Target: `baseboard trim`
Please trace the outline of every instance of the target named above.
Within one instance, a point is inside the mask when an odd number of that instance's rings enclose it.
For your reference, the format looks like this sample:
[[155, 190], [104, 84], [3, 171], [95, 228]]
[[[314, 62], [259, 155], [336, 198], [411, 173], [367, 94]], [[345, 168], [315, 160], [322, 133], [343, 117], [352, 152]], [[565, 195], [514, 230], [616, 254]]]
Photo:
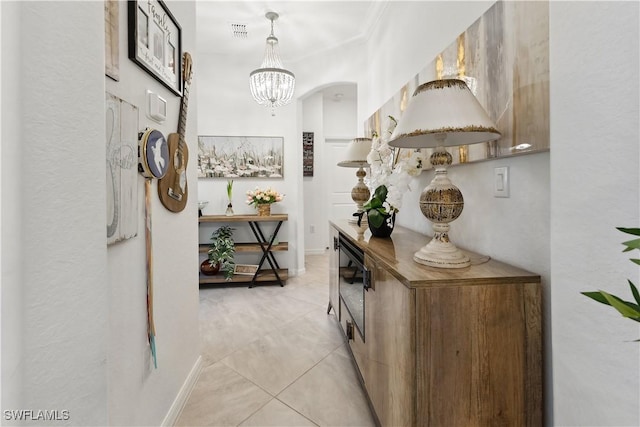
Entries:
[[203, 368], [202, 356], [199, 355], [184, 383], [173, 402], [162, 423], [161, 426], [166, 427], [171, 427], [175, 425], [198, 379]]

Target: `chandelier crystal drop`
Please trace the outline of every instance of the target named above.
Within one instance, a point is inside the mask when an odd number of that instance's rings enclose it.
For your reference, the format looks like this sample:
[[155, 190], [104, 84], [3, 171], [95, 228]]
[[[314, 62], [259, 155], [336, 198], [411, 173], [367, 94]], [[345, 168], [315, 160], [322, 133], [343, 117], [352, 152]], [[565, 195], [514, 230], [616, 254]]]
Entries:
[[252, 95], [257, 103], [274, 108], [288, 104], [292, 99], [295, 87], [295, 77], [293, 73], [283, 68], [278, 52], [278, 39], [274, 36], [273, 27], [273, 22], [280, 16], [274, 12], [269, 12], [264, 16], [271, 21], [271, 33], [267, 38], [264, 58], [260, 67], [250, 73], [250, 87]]

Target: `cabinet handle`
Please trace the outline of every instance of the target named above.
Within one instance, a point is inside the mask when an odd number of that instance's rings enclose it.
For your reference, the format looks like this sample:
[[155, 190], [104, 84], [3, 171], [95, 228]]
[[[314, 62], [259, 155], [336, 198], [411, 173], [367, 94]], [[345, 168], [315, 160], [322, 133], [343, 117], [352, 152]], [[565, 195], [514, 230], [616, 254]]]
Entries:
[[353, 335], [354, 327], [353, 322], [349, 320], [347, 320], [346, 323], [346, 333], [347, 337], [349, 340], [353, 340], [353, 339], [354, 333]]

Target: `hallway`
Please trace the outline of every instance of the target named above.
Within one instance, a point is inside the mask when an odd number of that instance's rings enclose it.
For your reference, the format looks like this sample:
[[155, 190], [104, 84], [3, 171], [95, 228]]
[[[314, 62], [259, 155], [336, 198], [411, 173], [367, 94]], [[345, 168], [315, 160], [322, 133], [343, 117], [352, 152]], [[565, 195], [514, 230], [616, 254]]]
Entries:
[[305, 274], [289, 279], [284, 287], [274, 286], [248, 287], [201, 287], [200, 292], [200, 330], [203, 367], [200, 377], [177, 423], [182, 426], [373, 426], [374, 422], [333, 312], [327, 317], [326, 310], [328, 299], [328, 255], [311, 255], [305, 259]]

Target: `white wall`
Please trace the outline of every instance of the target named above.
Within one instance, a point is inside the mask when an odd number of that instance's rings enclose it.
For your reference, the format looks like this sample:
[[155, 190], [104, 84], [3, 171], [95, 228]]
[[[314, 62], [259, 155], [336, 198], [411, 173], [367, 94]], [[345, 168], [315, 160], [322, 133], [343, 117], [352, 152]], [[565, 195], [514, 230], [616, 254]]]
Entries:
[[[15, 109], [3, 118], [3, 207], [15, 201], [14, 207], [3, 211], [3, 255], [11, 247], [12, 255], [3, 259], [3, 338], [13, 339], [16, 349], [3, 342], [3, 350], [18, 381], [4, 382], [3, 409], [67, 409], [76, 422], [87, 425], [103, 425], [107, 423], [106, 338], [108, 334], [108, 305], [105, 233], [104, 92], [103, 59], [95, 55], [85, 55], [83, 61], [77, 61], [79, 51], [102, 50], [104, 36], [93, 27], [103, 19], [103, 6], [95, 3], [29, 3], [3, 5], [3, 33], [7, 23], [14, 38], [3, 37], [3, 89], [3, 114]], [[4, 309], [15, 303], [19, 304], [5, 313]], [[16, 364], [11, 360], [18, 354], [21, 360]], [[16, 324], [10, 323], [16, 316], [21, 316]]]
[[326, 194], [326, 182], [330, 171], [326, 168], [323, 156], [325, 140], [324, 125], [324, 105], [322, 92], [316, 92], [315, 94], [306, 98], [303, 102], [303, 132], [314, 132], [314, 173], [312, 177], [303, 177], [304, 215], [304, 240], [305, 254], [314, 254], [323, 253], [328, 240], [321, 237], [326, 235], [325, 229], [326, 219], [323, 223], [321, 218], [326, 218], [326, 198], [322, 196]]
[[627, 259], [638, 254], [622, 253], [622, 243], [632, 237], [617, 231], [615, 227], [638, 227], [640, 218], [639, 113], [640, 98], [638, 84], [640, 80], [639, 25], [640, 8], [638, 2], [552, 2], [550, 6], [551, 70], [551, 286], [553, 331], [553, 376], [554, 420], [557, 425], [572, 426], [592, 425], [603, 426], [640, 425], [640, 344], [632, 341], [640, 338], [639, 324], [623, 318], [610, 308], [594, 302], [579, 294], [583, 291], [602, 289], [632, 300], [627, 279], [639, 284], [639, 268]]
[[[2, 329], [2, 409], [69, 410], [68, 425], [159, 425], [164, 419], [198, 359], [197, 211], [195, 194], [182, 214], [169, 214], [153, 196], [153, 233], [155, 265], [154, 298], [159, 369], [150, 369], [146, 337], [146, 302], [143, 183], [139, 178], [138, 237], [107, 247], [105, 232], [106, 193], [105, 170], [105, 89], [140, 107], [139, 128], [152, 124], [144, 117], [144, 90], [151, 87], [169, 100], [169, 118], [164, 126], [153, 125], [166, 133], [176, 130], [179, 100], [127, 58], [126, 39], [126, 3], [120, 3], [120, 82], [104, 77], [104, 57], [99, 53], [104, 51], [104, 6], [102, 2], [2, 2], [2, 175]], [[196, 11], [193, 2], [170, 2], [166, 3], [183, 27], [183, 47], [189, 51], [195, 43], [192, 29]], [[188, 168], [189, 181], [196, 190], [194, 162]]]
[[[322, 254], [330, 246], [328, 225], [329, 215], [329, 192], [336, 189], [329, 189], [332, 176], [336, 171], [331, 161], [331, 140], [351, 140], [358, 135], [356, 118], [357, 112], [355, 98], [351, 93], [355, 93], [355, 85], [341, 85], [342, 89], [350, 95], [337, 102], [323, 95], [322, 88], [303, 100], [303, 130], [314, 132], [314, 177], [304, 177], [304, 220], [305, 254]], [[356, 181], [354, 168], [352, 176], [354, 186]]]
[[1, 30], [2, 34], [2, 64], [0, 89], [2, 93], [1, 122], [1, 144], [2, 154], [0, 158], [2, 179], [2, 214], [1, 235], [2, 252], [1, 309], [1, 375], [2, 399], [1, 403], [3, 408], [16, 408], [20, 406], [21, 400], [22, 367], [21, 362], [23, 358], [22, 343], [22, 309], [23, 305], [22, 288], [23, 281], [21, 263], [22, 249], [22, 228], [21, 213], [23, 208], [21, 194], [22, 182], [20, 168], [22, 130], [20, 124], [20, 86], [14, 82], [19, 81], [20, 67], [10, 67], [9, 64], [20, 64], [20, 50], [11, 47], [10, 41], [19, 39], [20, 35], [19, 18], [20, 8], [18, 3], [9, 3], [5, 2], [0, 5], [2, 12]]
[[[108, 251], [109, 326], [108, 359], [109, 422], [113, 425], [156, 425], [162, 422], [199, 355], [198, 296], [197, 201], [196, 154], [198, 75], [194, 74], [191, 82], [185, 140], [189, 148], [188, 177], [189, 196], [186, 208], [181, 213], [173, 213], [164, 208], [157, 195], [157, 181], [152, 182], [152, 231], [154, 274], [154, 310], [158, 369], [153, 368], [147, 341], [144, 206], [144, 178], [138, 177], [138, 237], [109, 246]], [[128, 58], [126, 33], [127, 23], [126, 3], [120, 3], [120, 80], [116, 82], [106, 77], [107, 91], [139, 107], [139, 129], [150, 127], [160, 130], [165, 136], [177, 131], [180, 99]], [[182, 50], [192, 54], [195, 62], [195, 2], [170, 1], [165, 3], [182, 28]], [[162, 125], [146, 117], [146, 89], [154, 91], [169, 101], [167, 119]]]

